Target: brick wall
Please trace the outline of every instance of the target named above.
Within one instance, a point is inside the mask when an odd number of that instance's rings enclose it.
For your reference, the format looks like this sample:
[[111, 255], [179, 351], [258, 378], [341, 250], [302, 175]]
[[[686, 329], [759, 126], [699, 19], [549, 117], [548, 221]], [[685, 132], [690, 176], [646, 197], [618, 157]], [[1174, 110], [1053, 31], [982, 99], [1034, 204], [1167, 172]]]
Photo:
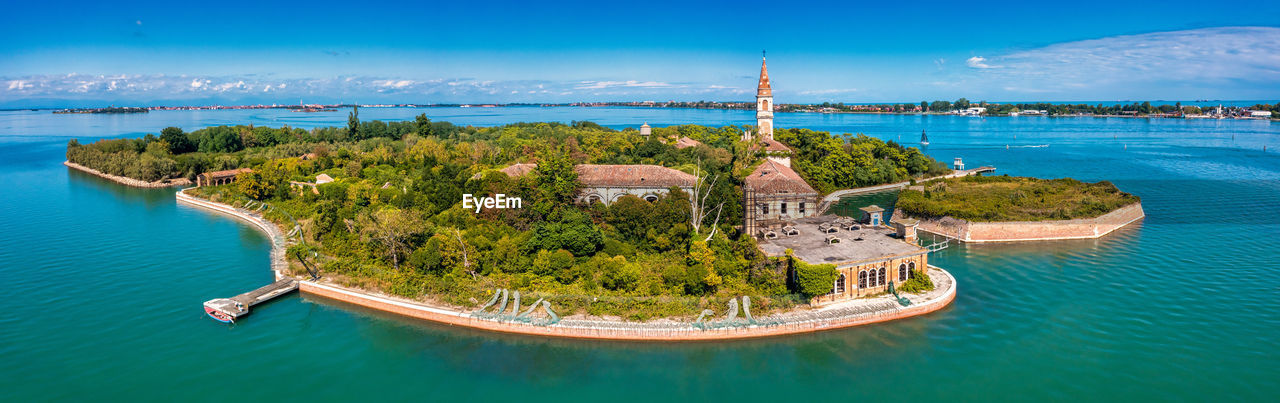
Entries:
[[1134, 203], [1098, 217], [1085, 219], [1046, 221], [982, 222], [972, 222], [947, 218], [921, 220], [918, 229], [927, 232], [945, 235], [967, 242], [999, 242], [1098, 238], [1145, 217], [1145, 214], [1140, 203]]

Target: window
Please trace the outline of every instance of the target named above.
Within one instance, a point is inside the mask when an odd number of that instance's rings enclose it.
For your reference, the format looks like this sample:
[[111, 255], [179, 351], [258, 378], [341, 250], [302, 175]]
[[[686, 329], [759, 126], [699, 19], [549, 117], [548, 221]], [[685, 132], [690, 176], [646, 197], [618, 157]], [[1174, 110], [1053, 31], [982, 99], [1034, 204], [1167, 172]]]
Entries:
[[834, 284], [833, 293], [836, 294], [843, 294], [845, 290], [845, 281], [846, 279], [844, 274], [840, 274], [836, 280]]
[[780, 208], [780, 214], [787, 214], [787, 204], [786, 202], [782, 202]]
[[803, 216], [806, 212], [806, 203], [804, 202], [800, 202], [798, 207], [798, 211], [799, 215]]
[[886, 269], [882, 267], [883, 268], [880, 268], [878, 272], [877, 285], [882, 285], [886, 284]]
[[659, 198], [655, 195], [650, 194], [645, 196], [644, 195], [644, 200], [650, 202], [656, 202]]
[[916, 265], [914, 261], [908, 263], [908, 269], [910, 272], [914, 272], [916, 268]]
[[762, 204], [760, 205], [761, 209], [761, 214], [766, 215], [770, 214], [769, 213], [769, 207], [767, 203], [766, 204]]
[[859, 271], [859, 287], [860, 289], [869, 287], [868, 286], [868, 279], [867, 272], [865, 271]]
[[898, 282], [905, 282], [908, 277], [908, 273], [907, 266], [905, 263], [899, 265], [898, 272], [899, 276], [898, 277]]

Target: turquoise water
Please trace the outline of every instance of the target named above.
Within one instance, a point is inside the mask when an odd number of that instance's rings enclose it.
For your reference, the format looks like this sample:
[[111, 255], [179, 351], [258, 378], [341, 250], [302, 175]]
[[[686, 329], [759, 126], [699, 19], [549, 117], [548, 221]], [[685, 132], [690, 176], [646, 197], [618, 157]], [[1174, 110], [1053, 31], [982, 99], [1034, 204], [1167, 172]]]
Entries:
[[[266, 239], [246, 224], [175, 203], [171, 190], [128, 189], [60, 166], [68, 138], [135, 136], [175, 124], [190, 130], [204, 125], [246, 123], [307, 127], [345, 124], [346, 112], [304, 114], [279, 111], [188, 111], [127, 115], [63, 115], [0, 111], [0, 357], [0, 395], [6, 400], [177, 400], [225, 401], [233, 399], [408, 400], [464, 399], [665, 401], [674, 399], [807, 400], [858, 397], [899, 400], [1067, 400], [1085, 396], [1103, 400], [1272, 400], [1280, 391], [1280, 264], [1276, 260], [1280, 226], [1280, 124], [1246, 121], [779, 114], [777, 125], [863, 133], [912, 144], [926, 128], [933, 143], [926, 152], [943, 161], [962, 156], [969, 165], [996, 165], [1001, 173], [1110, 181], [1143, 198], [1147, 219], [1100, 240], [953, 247], [930, 258], [959, 279], [959, 295], [951, 307], [921, 318], [793, 337], [717, 343], [661, 344], [552, 340], [458, 329], [391, 316], [317, 298], [292, 295], [256, 309], [254, 315], [230, 327], [207, 319], [199, 309], [203, 300], [237, 294], [269, 282]], [[614, 127], [686, 123], [741, 124], [752, 122], [750, 112], [619, 108], [527, 108], [365, 109], [362, 118], [407, 119], [419, 112], [456, 123], [490, 125], [512, 121], [591, 120]], [[893, 194], [867, 196], [858, 201], [892, 205]]]

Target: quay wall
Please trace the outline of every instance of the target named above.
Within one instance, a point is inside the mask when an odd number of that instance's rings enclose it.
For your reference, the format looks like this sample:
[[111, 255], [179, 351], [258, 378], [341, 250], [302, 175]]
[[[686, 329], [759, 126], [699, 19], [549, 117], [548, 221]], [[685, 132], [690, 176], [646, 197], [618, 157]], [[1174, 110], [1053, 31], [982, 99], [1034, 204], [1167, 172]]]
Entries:
[[180, 203], [191, 205], [234, 217], [246, 221], [260, 230], [271, 239], [272, 247], [270, 254], [271, 268], [277, 281], [286, 276], [285, 271], [288, 267], [285, 248], [285, 236], [277, 225], [264, 218], [260, 214], [221, 203], [214, 202], [192, 196], [186, 194], [184, 190], [176, 192], [176, 200]]
[[65, 166], [111, 180], [120, 184], [133, 187], [146, 188], [165, 188], [169, 187], [190, 185], [191, 182], [185, 178], [152, 182], [148, 182], [136, 179], [120, 176], [108, 174], [92, 168], [68, 161], [63, 161]]
[[629, 327], [622, 323], [609, 327], [575, 326], [558, 324], [543, 326], [472, 317], [468, 313], [428, 306], [394, 297], [374, 294], [361, 290], [354, 290], [336, 285], [307, 281], [300, 281], [301, 292], [369, 308], [420, 319], [456, 326], [460, 326], [505, 333], [567, 338], [630, 341], [705, 341], [770, 337], [839, 329], [888, 321], [922, 315], [939, 310], [947, 306], [954, 300], [956, 293], [956, 283], [949, 273], [941, 271], [950, 278], [949, 287], [944, 293], [933, 299], [906, 307], [828, 320], [811, 320], [764, 326], [747, 326], [731, 328], [702, 330], [691, 327], [671, 328], [651, 328]]
[[1134, 203], [1098, 217], [1082, 219], [1047, 221], [975, 222], [950, 218], [920, 220], [919, 230], [942, 235], [966, 242], [982, 243], [1099, 238], [1145, 217], [1141, 203]]
[[[566, 320], [553, 325], [541, 326], [473, 316], [469, 313], [448, 308], [431, 306], [415, 301], [342, 286], [324, 281], [299, 280], [299, 291], [305, 293], [399, 315], [451, 325], [505, 333], [564, 338], [635, 341], [703, 341], [770, 337], [838, 329], [889, 321], [927, 314], [945, 308], [955, 299], [957, 285], [954, 277], [943, 269], [929, 266], [947, 277], [947, 288], [935, 297], [909, 306], [826, 319], [800, 320], [774, 325], [752, 326], [703, 330], [688, 326], [652, 328], [616, 321], [586, 325], [572, 325], [573, 320]], [[278, 226], [254, 212], [194, 197], [180, 190], [176, 195], [178, 202], [203, 208], [247, 221], [267, 234], [272, 240], [271, 265], [277, 279], [284, 278], [288, 263], [285, 257], [285, 238]]]

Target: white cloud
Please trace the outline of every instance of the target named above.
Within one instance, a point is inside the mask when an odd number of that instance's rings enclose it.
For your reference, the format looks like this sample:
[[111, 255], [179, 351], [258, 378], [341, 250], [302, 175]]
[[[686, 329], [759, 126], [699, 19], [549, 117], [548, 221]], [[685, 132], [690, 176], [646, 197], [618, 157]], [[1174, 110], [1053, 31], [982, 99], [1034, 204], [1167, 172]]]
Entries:
[[197, 89], [203, 86], [204, 83], [199, 79], [193, 79], [190, 84], [190, 88]]
[[975, 56], [967, 59], [966, 64], [968, 67], [982, 69], [989, 69], [994, 67], [986, 63], [986, 58], [979, 56]]
[[1118, 36], [1063, 43], [985, 58], [973, 56], [965, 64], [980, 70], [972, 71], [975, 88], [1007, 88], [1014, 92], [1046, 92], [1109, 99], [1122, 98], [1231, 97], [1235, 98], [1280, 93], [1280, 27], [1219, 27], [1212, 28]]
[[805, 95], [824, 95], [841, 94], [857, 92], [859, 90], [855, 88], [849, 88], [845, 89], [828, 89], [814, 90], [802, 91], [798, 94]]

